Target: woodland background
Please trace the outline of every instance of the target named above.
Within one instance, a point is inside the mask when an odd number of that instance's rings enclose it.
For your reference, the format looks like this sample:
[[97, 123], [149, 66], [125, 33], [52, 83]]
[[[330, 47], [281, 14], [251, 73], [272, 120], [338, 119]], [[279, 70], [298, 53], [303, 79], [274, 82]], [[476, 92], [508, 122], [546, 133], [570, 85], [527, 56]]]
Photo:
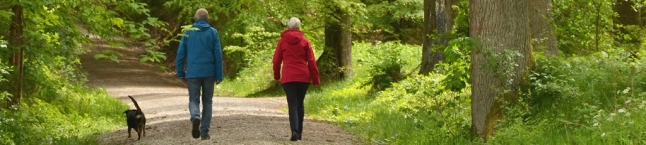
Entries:
[[[210, 23], [219, 30], [224, 50], [226, 80], [216, 92], [226, 96], [253, 97], [282, 96], [280, 86], [271, 83], [271, 55], [289, 17], [299, 17], [303, 24], [301, 28], [317, 53], [317, 63], [324, 79], [323, 86], [311, 90], [306, 101], [307, 116], [337, 124], [370, 144], [461, 144], [476, 143], [509, 144], [645, 144], [646, 67], [644, 1], [640, 0], [311, 0], [233, 0], [229, 1], [183, 0], [1, 0], [0, 19], [0, 144], [54, 144], [93, 143], [96, 135], [115, 129], [122, 123], [121, 112], [129, 107], [100, 90], [86, 87], [78, 56], [85, 52], [82, 44], [92, 44], [91, 35], [114, 46], [146, 48], [141, 55], [141, 62], [159, 65], [159, 71], [173, 72], [176, 47], [182, 30], [187, 30], [196, 9], [205, 7], [210, 13]], [[119, 61], [120, 53], [106, 50], [94, 58]]]

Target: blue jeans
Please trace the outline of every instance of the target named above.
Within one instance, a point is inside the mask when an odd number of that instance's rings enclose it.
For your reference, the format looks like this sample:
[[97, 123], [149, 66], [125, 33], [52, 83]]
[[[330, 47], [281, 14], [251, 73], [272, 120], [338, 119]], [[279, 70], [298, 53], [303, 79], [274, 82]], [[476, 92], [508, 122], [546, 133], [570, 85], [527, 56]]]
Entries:
[[188, 88], [189, 94], [189, 103], [188, 105], [190, 113], [190, 121], [196, 118], [200, 118], [200, 112], [199, 108], [200, 102], [200, 95], [202, 102], [203, 108], [201, 118], [201, 124], [200, 131], [202, 135], [208, 134], [210, 127], [212, 115], [212, 104], [214, 88], [215, 81], [215, 77], [207, 77], [203, 78], [195, 78], [187, 79]]

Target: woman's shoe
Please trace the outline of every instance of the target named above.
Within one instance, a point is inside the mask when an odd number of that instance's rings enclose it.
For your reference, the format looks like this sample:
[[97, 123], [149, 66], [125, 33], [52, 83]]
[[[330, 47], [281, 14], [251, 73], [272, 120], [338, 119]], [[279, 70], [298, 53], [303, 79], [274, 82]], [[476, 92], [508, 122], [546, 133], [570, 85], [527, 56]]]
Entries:
[[290, 137], [290, 141], [296, 141], [300, 138], [298, 133], [293, 131], [292, 134], [291, 139]]

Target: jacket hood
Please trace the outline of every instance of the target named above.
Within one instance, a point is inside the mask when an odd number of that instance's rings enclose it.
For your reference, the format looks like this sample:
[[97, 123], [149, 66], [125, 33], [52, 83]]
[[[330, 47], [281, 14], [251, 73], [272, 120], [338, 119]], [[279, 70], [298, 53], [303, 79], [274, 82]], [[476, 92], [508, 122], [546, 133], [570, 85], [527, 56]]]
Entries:
[[208, 23], [204, 20], [199, 20], [195, 22], [195, 24], [194, 22], [192, 26], [197, 28], [201, 30], [198, 31], [206, 31], [210, 29], [211, 27], [209, 23]]
[[303, 40], [304, 34], [299, 30], [294, 30], [290, 29], [285, 31], [281, 34], [281, 38], [285, 40], [290, 44], [296, 44]]

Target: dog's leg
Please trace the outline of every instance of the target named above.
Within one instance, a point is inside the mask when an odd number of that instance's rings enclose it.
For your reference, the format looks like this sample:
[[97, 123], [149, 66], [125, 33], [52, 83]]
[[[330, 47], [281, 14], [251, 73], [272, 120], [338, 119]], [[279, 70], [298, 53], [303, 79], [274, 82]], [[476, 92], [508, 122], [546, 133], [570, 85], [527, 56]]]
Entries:
[[144, 138], [146, 135], [145, 126], [145, 122], [142, 126], [143, 134]]
[[138, 128], [137, 130], [136, 128], [138, 136], [138, 140], [140, 140], [141, 136], [141, 132], [142, 130]]
[[128, 128], [128, 138], [131, 138], [131, 129], [133, 128]]

